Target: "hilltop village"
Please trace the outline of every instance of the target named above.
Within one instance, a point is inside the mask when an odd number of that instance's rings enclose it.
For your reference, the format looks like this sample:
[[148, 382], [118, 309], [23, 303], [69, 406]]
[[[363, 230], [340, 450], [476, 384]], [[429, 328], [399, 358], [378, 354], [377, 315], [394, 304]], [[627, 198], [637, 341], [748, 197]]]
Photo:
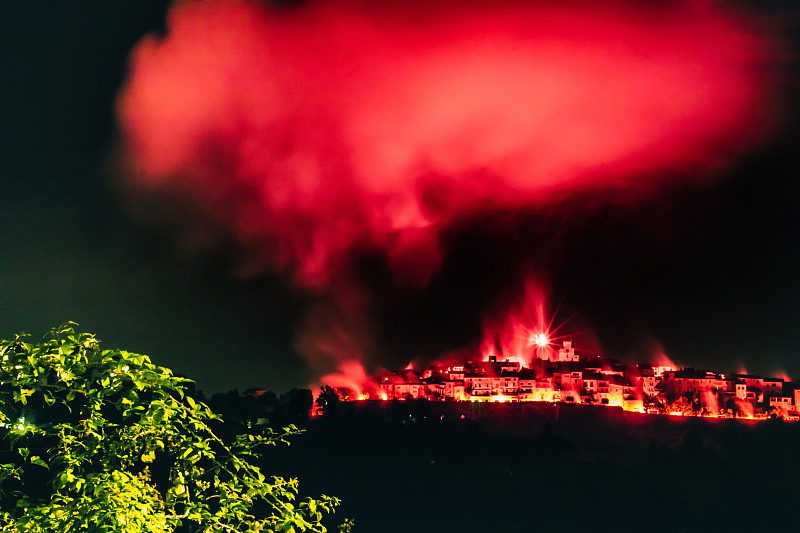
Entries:
[[564, 341], [560, 347], [537, 350], [528, 368], [511, 360], [498, 360], [497, 356], [489, 356], [486, 361], [449, 365], [433, 365], [420, 372], [411, 368], [400, 371], [384, 371], [375, 376], [371, 393], [354, 395], [350, 391], [337, 389], [342, 400], [369, 399], [396, 400], [423, 399], [438, 401], [493, 402], [566, 402], [578, 404], [615, 406], [630, 411], [689, 416], [752, 418], [779, 417], [796, 421], [800, 402], [800, 386], [781, 379], [742, 374], [727, 375], [711, 371], [667, 366], [623, 365], [616, 361], [600, 356], [582, 356], [576, 353], [571, 341]]

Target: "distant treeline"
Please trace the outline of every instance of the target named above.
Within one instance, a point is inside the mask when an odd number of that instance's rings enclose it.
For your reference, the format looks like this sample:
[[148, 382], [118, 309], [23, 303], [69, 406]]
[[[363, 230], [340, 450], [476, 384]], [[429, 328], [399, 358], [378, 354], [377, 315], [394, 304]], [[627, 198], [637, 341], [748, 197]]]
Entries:
[[300, 426], [307, 424], [314, 402], [312, 390], [305, 388], [294, 388], [283, 394], [278, 395], [274, 392], [261, 389], [249, 389], [240, 393], [238, 389], [233, 389], [227, 392], [215, 393], [208, 399], [202, 392], [198, 392], [200, 399], [208, 403], [214, 412], [220, 415], [226, 423], [248, 427], [263, 425], [274, 427], [282, 427], [292, 424]]

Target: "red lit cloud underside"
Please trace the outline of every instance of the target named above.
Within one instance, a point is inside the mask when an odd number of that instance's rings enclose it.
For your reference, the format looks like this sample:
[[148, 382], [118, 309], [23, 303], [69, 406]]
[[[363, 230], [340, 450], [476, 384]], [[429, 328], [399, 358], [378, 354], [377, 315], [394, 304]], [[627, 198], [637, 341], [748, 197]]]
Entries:
[[700, 174], [723, 163], [765, 130], [763, 103], [768, 85], [761, 70], [769, 47], [743, 20], [727, 14], [710, 2], [673, 2], [655, 9], [640, 2], [583, 2], [542, 6], [534, 2], [405, 2], [394, 6], [378, 2], [309, 2], [299, 7], [272, 8], [257, 2], [217, 0], [177, 2], [170, 11], [167, 36], [144, 38], [133, 53], [129, 79], [119, 99], [119, 116], [140, 186], [176, 188], [220, 212], [243, 243], [269, 251], [269, 262], [306, 287], [326, 287], [355, 246], [383, 250], [399, 274], [423, 281], [439, 261], [436, 246], [438, 231], [454, 218], [493, 206], [517, 206], [540, 202], [575, 189], [612, 189], [620, 194], [653, 190], [656, 183], [643, 175]]

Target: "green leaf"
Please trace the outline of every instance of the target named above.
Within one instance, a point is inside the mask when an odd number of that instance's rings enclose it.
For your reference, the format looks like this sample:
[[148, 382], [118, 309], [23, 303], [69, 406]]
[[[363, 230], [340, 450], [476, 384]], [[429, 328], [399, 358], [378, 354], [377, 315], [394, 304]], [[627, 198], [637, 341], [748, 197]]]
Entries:
[[44, 460], [37, 456], [32, 456], [30, 459], [31, 464], [34, 464], [45, 468], [49, 470], [49, 466], [48, 464], [44, 462]]

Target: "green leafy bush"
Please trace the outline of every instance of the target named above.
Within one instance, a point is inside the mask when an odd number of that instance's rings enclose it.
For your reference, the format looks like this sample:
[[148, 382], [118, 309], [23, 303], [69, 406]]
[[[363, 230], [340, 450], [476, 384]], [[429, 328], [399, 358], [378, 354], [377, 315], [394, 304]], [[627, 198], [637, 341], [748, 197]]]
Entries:
[[[77, 332], [73, 322], [52, 330], [42, 343], [31, 343], [29, 335], [16, 335], [13, 339], [0, 341], [0, 420], [3, 437], [0, 460], [0, 532], [192, 532], [327, 531], [322, 521], [340, 502], [329, 496], [297, 501], [298, 480], [265, 476], [253, 463], [260, 446], [275, 444], [300, 431], [293, 426], [264, 434], [247, 434], [223, 441], [212, 429], [222, 422], [206, 405], [187, 394], [192, 381], [174, 376], [169, 369], [152, 364], [149, 357], [118, 350], [102, 350], [95, 335]], [[353, 523], [346, 520], [341, 530], [348, 530]]]

